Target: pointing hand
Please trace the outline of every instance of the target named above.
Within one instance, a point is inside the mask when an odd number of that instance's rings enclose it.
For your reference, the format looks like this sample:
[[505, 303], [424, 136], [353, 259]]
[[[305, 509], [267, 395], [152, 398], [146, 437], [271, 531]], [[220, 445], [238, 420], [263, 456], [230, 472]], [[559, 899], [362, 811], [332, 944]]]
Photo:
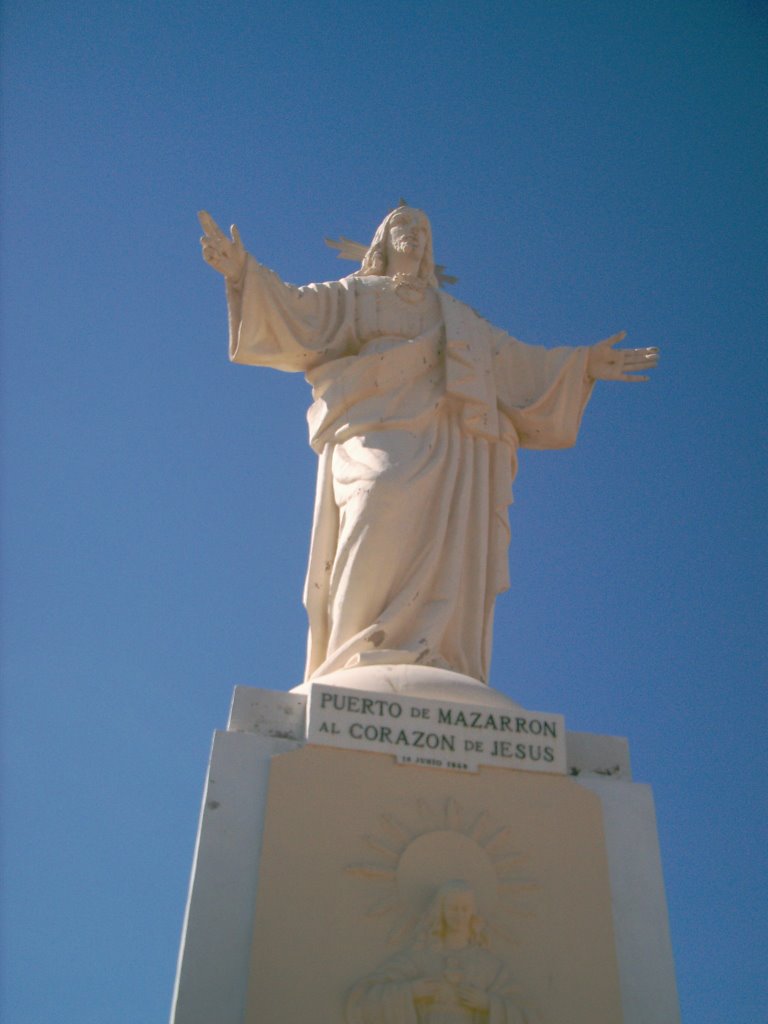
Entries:
[[233, 224], [231, 228], [231, 239], [225, 235], [207, 211], [198, 212], [198, 218], [205, 234], [200, 239], [204, 259], [215, 269], [226, 277], [228, 281], [237, 284], [242, 280], [247, 258], [237, 227]]

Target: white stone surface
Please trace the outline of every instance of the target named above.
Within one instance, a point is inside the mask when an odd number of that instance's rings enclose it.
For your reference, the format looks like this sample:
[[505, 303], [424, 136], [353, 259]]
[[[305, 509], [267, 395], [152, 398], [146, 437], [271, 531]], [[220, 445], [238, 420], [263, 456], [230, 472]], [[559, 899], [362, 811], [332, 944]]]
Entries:
[[598, 776], [618, 780], [632, 781], [628, 743], [626, 738], [567, 731], [567, 760], [569, 774], [578, 777]]
[[680, 1024], [680, 1014], [654, 805], [651, 788], [647, 785], [594, 776], [578, 776], [577, 782], [597, 794], [601, 798], [613, 899], [613, 913], [624, 1017], [624, 1024]]
[[574, 445], [594, 379], [630, 380], [657, 361], [656, 349], [615, 351], [620, 334], [588, 348], [544, 348], [519, 342], [437, 287], [430, 222], [422, 212], [401, 204], [380, 223], [358, 272], [341, 280], [294, 288], [247, 254], [235, 227], [229, 240], [208, 214], [201, 213], [203, 257], [226, 278], [232, 361], [305, 373], [315, 399], [309, 413], [310, 442], [320, 457], [309, 565], [304, 593], [310, 628], [305, 679], [365, 665], [416, 664], [450, 669], [487, 683], [495, 596], [508, 588], [508, 512], [519, 447], [555, 449]]
[[[342, 1021], [346, 994], [393, 954], [425, 941], [439, 960], [423, 964], [425, 976], [439, 970], [453, 977], [471, 964], [455, 964], [449, 952], [434, 949], [435, 935], [424, 935], [424, 916], [440, 886], [462, 880], [474, 891], [492, 953], [511, 969], [523, 1006], [541, 1016], [503, 1018], [506, 1024], [622, 1024], [621, 997], [602, 810], [599, 798], [564, 775], [486, 769], [474, 773], [439, 771], [397, 764], [394, 757], [309, 745], [272, 760], [260, 870], [247, 1024], [281, 1021]], [[369, 1024], [415, 1024], [406, 1004], [399, 1015], [366, 1015]], [[434, 1024], [458, 1024], [461, 1019], [448, 1007], [435, 1013]], [[301, 964], [301, 985], [297, 987], [297, 964]]]
[[243, 686], [237, 686], [234, 690], [227, 730], [255, 732], [261, 736], [273, 739], [304, 740], [306, 729], [306, 698], [299, 694], [278, 692]]
[[[244, 1024], [259, 860], [271, 757], [301, 745], [289, 740], [257, 736], [251, 732], [215, 732], [205, 789], [184, 923], [171, 1014], [171, 1024]], [[277, 708], [283, 707], [282, 694], [275, 694]]]
[[315, 684], [355, 689], [380, 694], [398, 694], [403, 696], [450, 700], [506, 709], [522, 707], [492, 688], [469, 676], [436, 667], [417, 665], [382, 664], [348, 668], [317, 677], [294, 688], [291, 692], [308, 695]]
[[508, 706], [495, 707], [363, 691], [315, 682], [311, 687], [307, 719], [307, 741], [316, 744], [394, 755], [399, 763], [463, 771], [477, 771], [480, 765], [519, 770], [566, 773], [565, 720], [560, 715], [524, 710], [510, 701]]
[[[216, 732], [201, 815], [171, 1018], [173, 1024], [243, 1024], [248, 995], [249, 963], [270, 762], [275, 755], [301, 747], [304, 727], [303, 695], [238, 687], [233, 702], [230, 732]], [[678, 1024], [679, 1013], [652, 796], [649, 787], [628, 781], [629, 764], [625, 741], [619, 738], [568, 733], [569, 766], [578, 771], [574, 781], [595, 793], [601, 802], [612, 893], [614, 927], [625, 1024]]]

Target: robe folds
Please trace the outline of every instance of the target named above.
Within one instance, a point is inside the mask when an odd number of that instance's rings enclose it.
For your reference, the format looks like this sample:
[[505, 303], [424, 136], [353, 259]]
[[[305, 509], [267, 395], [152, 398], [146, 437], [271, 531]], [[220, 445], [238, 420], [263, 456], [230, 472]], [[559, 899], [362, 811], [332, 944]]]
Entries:
[[[347, 1002], [347, 1024], [532, 1024], [535, 1018], [526, 1011], [520, 992], [510, 971], [490, 951], [474, 946], [469, 947], [451, 952], [436, 949], [412, 948], [396, 955], [353, 988]], [[413, 982], [427, 978], [444, 980], [444, 990], [434, 999], [427, 1002], [414, 1001]], [[461, 1004], [459, 989], [464, 984], [484, 992], [488, 1002], [487, 1010], [473, 1010]]]
[[353, 277], [294, 288], [249, 257], [242, 284], [227, 287], [232, 361], [305, 373], [315, 399], [308, 412], [310, 444], [320, 457], [309, 562], [304, 595], [309, 622], [306, 680], [346, 667], [376, 664], [417, 664], [451, 669], [487, 683], [495, 596], [508, 587], [509, 507], [518, 446], [543, 449], [573, 446], [591, 387], [586, 374], [587, 348], [546, 348], [522, 344], [441, 290], [428, 288], [423, 298], [399, 290], [388, 277]]

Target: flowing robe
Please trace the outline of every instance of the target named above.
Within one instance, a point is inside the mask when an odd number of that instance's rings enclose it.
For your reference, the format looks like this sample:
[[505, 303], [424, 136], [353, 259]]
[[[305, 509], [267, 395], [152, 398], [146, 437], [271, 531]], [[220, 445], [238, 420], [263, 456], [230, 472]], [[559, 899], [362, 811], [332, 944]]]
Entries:
[[591, 386], [586, 375], [587, 349], [530, 347], [509, 336], [442, 291], [429, 288], [422, 299], [397, 289], [389, 277], [357, 277], [300, 287], [291, 286], [249, 257], [243, 283], [227, 287], [232, 361], [306, 373], [315, 398], [308, 414], [310, 443], [320, 458], [309, 563], [304, 595], [309, 621], [306, 679], [347, 667], [377, 664], [418, 664], [450, 669], [486, 682], [489, 668], [494, 601], [508, 586], [508, 515], [518, 447], [559, 448], [574, 445]]
[[[347, 1002], [347, 1024], [532, 1024], [533, 1018], [526, 1012], [519, 989], [508, 969], [488, 951], [473, 945], [464, 949], [450, 952], [436, 949], [414, 948], [398, 954], [353, 987]], [[414, 1002], [413, 982], [427, 978], [444, 980], [444, 988], [433, 1000]], [[461, 1004], [458, 990], [463, 984], [484, 991], [488, 1000], [488, 1009], [483, 1011], [469, 1009]]]

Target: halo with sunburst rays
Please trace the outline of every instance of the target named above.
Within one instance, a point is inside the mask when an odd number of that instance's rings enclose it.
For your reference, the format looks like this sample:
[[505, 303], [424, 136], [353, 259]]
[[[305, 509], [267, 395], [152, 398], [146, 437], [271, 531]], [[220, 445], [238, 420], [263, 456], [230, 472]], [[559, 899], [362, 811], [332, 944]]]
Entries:
[[510, 919], [532, 917], [531, 896], [540, 886], [529, 870], [530, 857], [516, 846], [513, 828], [497, 823], [487, 811], [475, 812], [464, 808], [452, 797], [438, 803], [416, 801], [411, 826], [390, 814], [380, 814], [378, 834], [361, 837], [367, 847], [376, 852], [376, 860], [348, 865], [346, 873], [375, 883], [378, 891], [365, 915], [392, 919], [387, 942], [395, 944], [404, 941], [418, 924], [436, 890], [447, 881], [461, 879], [470, 884], [475, 892], [479, 910], [491, 933], [512, 946], [519, 943], [507, 924]]

